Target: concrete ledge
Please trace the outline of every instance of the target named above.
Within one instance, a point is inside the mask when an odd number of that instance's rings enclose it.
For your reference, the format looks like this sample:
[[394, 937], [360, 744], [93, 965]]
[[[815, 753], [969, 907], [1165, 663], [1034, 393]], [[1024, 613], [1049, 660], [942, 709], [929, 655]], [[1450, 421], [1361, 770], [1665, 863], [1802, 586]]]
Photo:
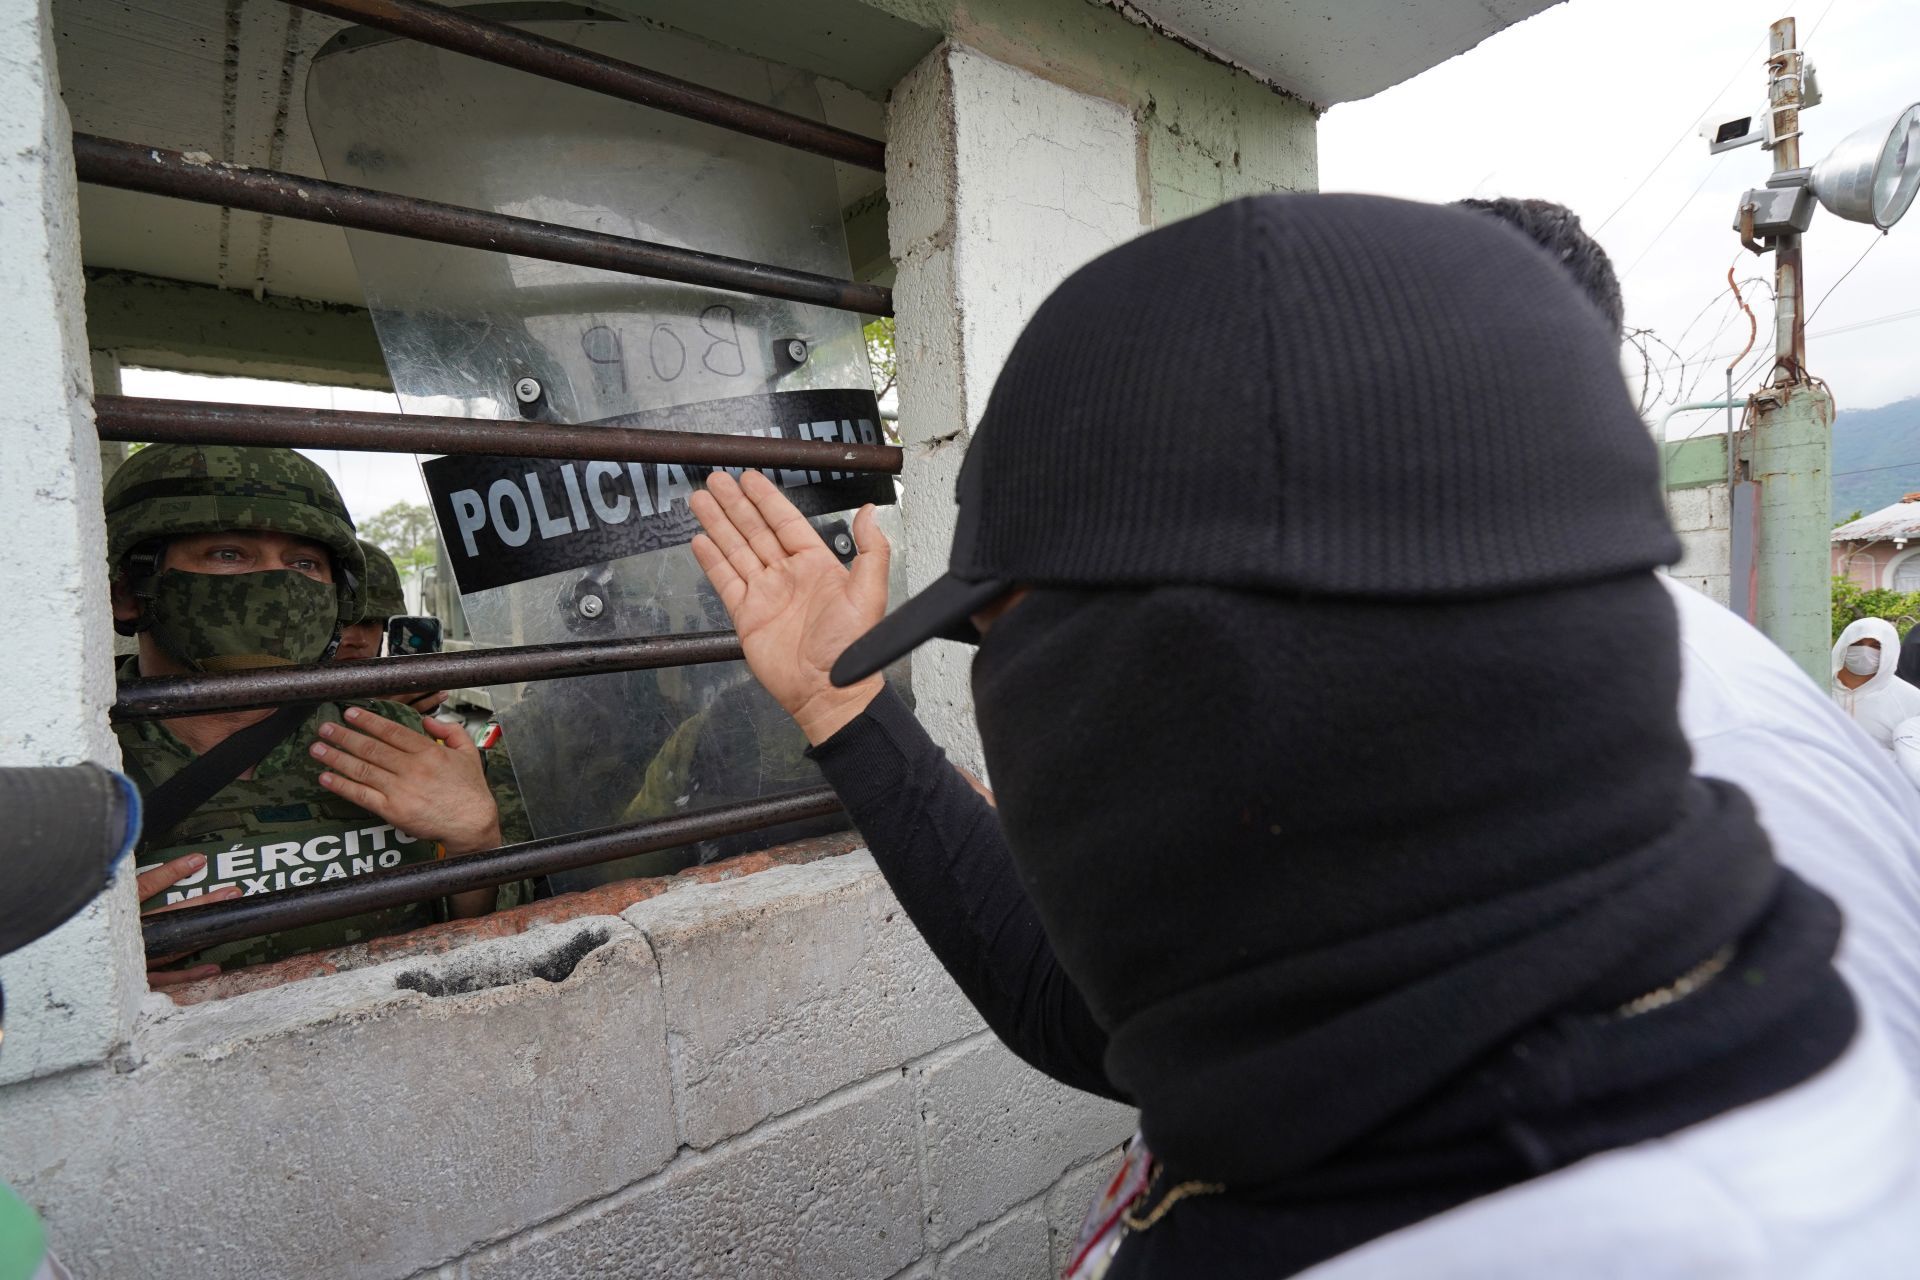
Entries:
[[978, 1032], [983, 1024], [935, 959], [891, 894], [871, 857], [863, 853], [807, 867], [778, 868], [729, 882], [690, 888], [635, 905], [624, 918], [647, 936], [658, 959], [683, 1142], [699, 1150], [854, 1082]]
[[203, 981], [171, 988], [167, 996], [181, 1005], [197, 1004], [406, 958], [442, 955], [473, 942], [510, 936], [541, 925], [597, 916], [615, 916], [640, 901], [690, 886], [737, 878], [777, 866], [797, 865], [841, 855], [860, 847], [859, 834], [848, 832], [813, 838], [688, 869], [671, 876], [619, 881], [474, 919], [454, 921], [276, 962], [228, 971]]
[[[0, 1112], [0, 1176], [41, 1212], [62, 1259], [80, 1276], [379, 1277], [402, 1276], [626, 1186], [665, 1166], [675, 1149], [662, 1015], [652, 954], [636, 932], [609, 918], [584, 931], [605, 938], [557, 981], [522, 974], [579, 945], [582, 928], [560, 926], [470, 948], [454, 962], [404, 962], [308, 988], [281, 988], [193, 1009], [163, 1010], [163, 1017], [136, 1030], [135, 1055], [112, 1066], [12, 1087]], [[404, 973], [437, 975], [452, 993], [438, 997], [397, 984]]]

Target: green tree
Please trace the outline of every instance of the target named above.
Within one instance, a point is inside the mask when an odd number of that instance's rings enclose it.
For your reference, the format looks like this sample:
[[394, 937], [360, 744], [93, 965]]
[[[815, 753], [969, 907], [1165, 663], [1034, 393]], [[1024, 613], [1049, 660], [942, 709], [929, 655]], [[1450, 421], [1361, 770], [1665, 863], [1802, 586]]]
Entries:
[[434, 562], [438, 555], [437, 532], [430, 509], [422, 504], [398, 502], [362, 522], [359, 529], [360, 535], [385, 550], [402, 572]]
[[[872, 382], [876, 398], [883, 398], [897, 386], [898, 368], [895, 341], [895, 322], [893, 318], [878, 318], [868, 322], [863, 328], [869, 359]], [[894, 423], [882, 423], [883, 434], [890, 443], [899, 444], [900, 439]]]
[[1884, 588], [1866, 589], [1845, 576], [1836, 576], [1832, 579], [1831, 632], [1835, 642], [1847, 625], [1861, 618], [1876, 617], [1890, 621], [1902, 632], [1920, 620], [1920, 592], [1903, 593]]

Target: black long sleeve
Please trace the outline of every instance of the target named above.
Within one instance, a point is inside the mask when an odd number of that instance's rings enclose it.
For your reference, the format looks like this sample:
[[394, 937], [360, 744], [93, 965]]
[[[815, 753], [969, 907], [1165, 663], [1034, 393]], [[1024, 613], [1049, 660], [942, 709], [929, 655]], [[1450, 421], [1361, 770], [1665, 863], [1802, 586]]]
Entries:
[[1077, 988], [1060, 967], [1015, 870], [996, 813], [958, 773], [890, 686], [856, 719], [810, 753], [843, 800], [898, 900], [935, 954], [991, 1028], [1022, 1059], [1057, 1080], [1093, 1094], [1128, 1102], [1109, 1081], [1102, 1065], [1107, 1039]]

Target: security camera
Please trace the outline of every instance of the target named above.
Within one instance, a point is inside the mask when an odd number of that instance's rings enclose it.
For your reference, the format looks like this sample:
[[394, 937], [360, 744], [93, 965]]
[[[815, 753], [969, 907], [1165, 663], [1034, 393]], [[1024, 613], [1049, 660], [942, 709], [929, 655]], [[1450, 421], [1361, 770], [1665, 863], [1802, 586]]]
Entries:
[[1768, 113], [1760, 111], [1742, 115], [1708, 120], [1700, 129], [1700, 135], [1707, 140], [1710, 154], [1718, 154], [1744, 146], [1767, 141]]

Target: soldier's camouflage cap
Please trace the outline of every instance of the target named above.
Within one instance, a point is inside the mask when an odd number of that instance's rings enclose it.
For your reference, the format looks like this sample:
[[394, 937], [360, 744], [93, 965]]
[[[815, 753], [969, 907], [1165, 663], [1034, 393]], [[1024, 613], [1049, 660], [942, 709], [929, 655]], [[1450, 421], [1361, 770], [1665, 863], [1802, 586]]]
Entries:
[[372, 542], [362, 539], [360, 545], [365, 558], [366, 568], [364, 593], [365, 597], [365, 620], [375, 620], [406, 614], [407, 610], [400, 575], [394, 563], [384, 550]]
[[228, 530], [264, 530], [310, 539], [328, 548], [332, 556], [341, 624], [357, 622], [364, 611], [367, 564], [350, 515], [331, 479], [319, 466], [291, 449], [270, 447], [157, 445], [137, 451], [113, 474], [105, 489], [108, 559], [113, 572], [120, 572], [128, 553], [151, 539]]

